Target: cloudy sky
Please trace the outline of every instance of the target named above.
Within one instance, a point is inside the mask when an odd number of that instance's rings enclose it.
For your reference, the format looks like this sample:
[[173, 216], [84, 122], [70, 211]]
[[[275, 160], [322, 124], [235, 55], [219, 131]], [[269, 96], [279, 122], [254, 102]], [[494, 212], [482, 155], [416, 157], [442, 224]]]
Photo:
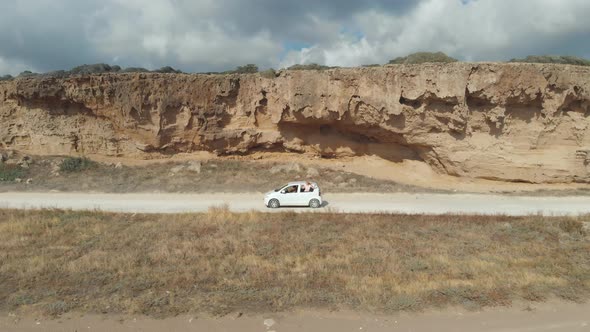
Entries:
[[263, 68], [281, 68], [297, 63], [315, 63], [343, 66], [379, 63], [417, 51], [442, 51], [459, 59], [471, 61], [502, 60], [534, 54], [573, 55], [590, 58], [590, 1], [586, 0], [334, 0], [21, 0], [2, 0], [0, 4], [0, 74], [17, 74], [24, 70], [42, 72], [73, 67], [80, 64], [101, 62], [125, 66], [139, 66], [153, 69], [168, 65], [189, 72], [217, 71], [232, 69], [239, 65], [254, 63]]

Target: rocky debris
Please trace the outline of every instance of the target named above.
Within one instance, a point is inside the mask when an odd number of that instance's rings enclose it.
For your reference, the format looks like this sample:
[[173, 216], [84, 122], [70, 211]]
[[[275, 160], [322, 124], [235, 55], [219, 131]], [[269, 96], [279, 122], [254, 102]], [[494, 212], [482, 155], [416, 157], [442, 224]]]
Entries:
[[51, 176], [56, 177], [60, 176], [60, 172], [61, 168], [60, 165], [62, 161], [63, 160], [57, 161], [59, 160], [55, 160], [50, 162], [50, 171]]
[[585, 233], [590, 234], [590, 221], [585, 221], [587, 222], [583, 222], [583, 224], [582, 228]]
[[4, 162], [8, 161], [14, 157], [15, 156], [15, 152], [12, 150], [6, 150], [0, 153], [0, 162]]
[[22, 179], [20, 178], [15, 178], [14, 181], [16, 183], [21, 183], [22, 181]]
[[32, 158], [29, 156], [25, 155], [17, 162], [17, 166], [18, 165], [22, 168], [28, 169], [33, 162]]
[[590, 155], [590, 149], [579, 149], [581, 150], [576, 150], [576, 158], [583, 159], [585, 159], [589, 157]]
[[121, 162], [117, 162], [114, 166], [115, 169], [119, 169], [123, 168], [123, 164]]
[[270, 328], [276, 324], [276, 321], [273, 319], [265, 319], [263, 322], [263, 323], [266, 327], [267, 329]]
[[197, 161], [190, 161], [186, 164], [183, 164], [177, 165], [171, 168], [169, 172], [170, 175], [174, 175], [183, 171], [195, 172], [196, 173], [200, 174], [202, 166], [201, 162]]
[[289, 163], [287, 164], [277, 165], [272, 167], [270, 170], [271, 175], [272, 174], [283, 173], [297, 172], [297, 173], [301, 172], [301, 165], [297, 163]]
[[26, 184], [32, 184], [33, 183], [33, 179], [31, 178], [29, 178], [26, 180]]
[[189, 161], [187, 166], [186, 169], [188, 171], [195, 172], [200, 174], [201, 172], [202, 165], [200, 161]]
[[375, 155], [391, 161], [422, 161], [438, 173], [462, 177], [533, 183], [590, 182], [590, 162], [587, 157], [590, 144], [590, 67], [548, 64], [482, 63], [432, 64], [390, 65], [372, 68], [341, 68], [318, 71], [287, 70], [270, 80], [248, 74], [218, 75], [183, 75], [150, 73], [108, 74], [67, 77], [25, 77], [0, 83], [0, 139], [8, 149], [22, 149], [31, 153], [65, 155], [84, 153], [119, 157], [156, 158], [184, 152], [207, 151], [222, 155], [246, 155], [256, 151], [286, 152], [337, 159], [353, 156]]
[[577, 159], [581, 159], [584, 163], [585, 165], [589, 165], [590, 163], [590, 149], [582, 149], [576, 151], [576, 157]]
[[145, 152], [149, 152], [154, 150], [154, 147], [152, 145], [148, 144], [136, 143], [136, 148], [141, 151]]
[[182, 171], [186, 168], [186, 165], [177, 165], [173, 167], [172, 167], [169, 172], [172, 175], [174, 175]]
[[315, 168], [311, 168], [311, 167], [307, 169], [306, 177], [307, 176], [309, 178], [316, 178], [320, 176], [320, 172]]

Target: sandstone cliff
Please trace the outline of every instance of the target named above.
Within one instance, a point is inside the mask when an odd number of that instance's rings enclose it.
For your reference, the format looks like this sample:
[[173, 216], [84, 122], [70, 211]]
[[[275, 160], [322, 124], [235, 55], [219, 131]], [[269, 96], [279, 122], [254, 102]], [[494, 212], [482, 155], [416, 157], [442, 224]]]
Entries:
[[370, 154], [394, 161], [409, 159], [424, 161], [439, 172], [457, 176], [540, 183], [555, 182], [590, 182], [590, 68], [561, 65], [457, 63], [453, 64], [399, 65], [374, 68], [337, 69], [324, 71], [281, 71], [274, 79], [257, 75], [110, 74], [64, 78], [26, 78], [0, 84], [0, 139], [2, 147], [44, 154], [95, 154], [144, 157], [148, 155], [206, 150], [221, 154], [244, 154], [259, 150], [311, 153], [330, 158]]

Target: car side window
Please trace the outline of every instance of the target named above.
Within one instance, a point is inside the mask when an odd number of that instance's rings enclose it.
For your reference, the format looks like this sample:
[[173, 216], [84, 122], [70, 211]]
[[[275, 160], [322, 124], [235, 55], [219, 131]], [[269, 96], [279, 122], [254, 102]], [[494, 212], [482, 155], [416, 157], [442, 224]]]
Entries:
[[298, 191], [298, 187], [300, 186], [296, 185], [292, 185], [294, 186], [290, 186], [286, 188], [285, 192], [286, 194], [297, 193]]

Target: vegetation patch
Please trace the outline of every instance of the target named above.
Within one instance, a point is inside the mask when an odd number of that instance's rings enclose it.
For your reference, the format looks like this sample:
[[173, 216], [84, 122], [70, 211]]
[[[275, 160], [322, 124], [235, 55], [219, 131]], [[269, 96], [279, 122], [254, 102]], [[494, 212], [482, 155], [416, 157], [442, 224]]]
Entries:
[[10, 182], [15, 181], [15, 179], [21, 178], [21, 179], [25, 177], [27, 173], [26, 170], [17, 165], [9, 165], [1, 163], [0, 164], [0, 182]]
[[411, 64], [434, 63], [448, 63], [457, 62], [458, 60], [449, 56], [444, 53], [440, 52], [417, 52], [404, 57], [398, 57], [394, 59], [389, 61], [389, 64]]
[[[16, 78], [31, 77], [55, 77], [62, 78], [74, 75], [87, 75], [111, 73], [183, 73], [182, 71], [169, 66], [162, 67], [151, 71], [145, 68], [137, 67], [122, 68], [117, 65], [112, 65], [101, 63], [96, 64], [86, 64], [75, 67], [69, 70], [59, 70], [46, 73], [35, 73], [27, 70], [20, 73]], [[442, 52], [418, 52], [405, 56], [396, 58], [389, 61], [388, 64], [412, 64], [435, 63], [451, 63], [460, 61]], [[524, 58], [513, 58], [508, 62], [529, 63], [541, 63], [564, 64], [586, 66], [590, 66], [590, 60], [574, 56], [560, 55], [530, 55]], [[204, 72], [200, 74], [218, 75], [259, 73], [266, 78], [274, 78], [276, 73], [274, 69], [259, 71], [259, 67], [255, 64], [246, 64], [233, 70], [214, 72]], [[287, 70], [316, 70], [318, 71], [339, 68], [340, 67], [323, 65], [315, 63], [309, 64], [296, 64], [287, 68]], [[0, 81], [7, 81], [15, 79], [10, 75], [0, 76]], [[363, 68], [372, 67], [380, 67], [380, 64], [366, 64], [359, 66]]]
[[269, 79], [273, 79], [277, 76], [277, 72], [274, 69], [270, 68], [270, 69], [260, 72], [260, 75], [265, 78]]
[[238, 66], [235, 70], [228, 72], [231, 73], [244, 74], [253, 73], [257, 73], [258, 71], [259, 70], [257, 65], [253, 64], [249, 64], [242, 66]]
[[511, 59], [510, 62], [527, 63], [543, 63], [562, 64], [566, 64], [584, 66], [590, 66], [590, 60], [578, 57], [572, 56], [558, 56], [544, 55], [542, 56], [532, 55], [521, 59]]
[[97, 166], [96, 163], [87, 158], [73, 157], [68, 157], [61, 162], [60, 167], [60, 171], [68, 173], [74, 172], [78, 172], [93, 168]]
[[333, 67], [324, 65], [320, 65], [315, 63], [310, 63], [312, 64], [296, 64], [291, 66], [286, 69], [291, 70], [319, 70], [317, 71], [332, 69], [337, 68], [339, 67]]
[[48, 210], [40, 211], [0, 210], [0, 312], [27, 311], [57, 316], [69, 311], [88, 313], [134, 313], [162, 317], [188, 313], [207, 313], [222, 315], [233, 312], [262, 313], [304, 308], [342, 309], [388, 313], [458, 305], [470, 309], [508, 305], [515, 301], [541, 301], [555, 297], [570, 301], [585, 301], [590, 296], [590, 247], [588, 235], [577, 226], [583, 219], [569, 218], [443, 215], [439, 216], [381, 214], [366, 215], [329, 213], [233, 213], [223, 206], [199, 214], [153, 215]]

